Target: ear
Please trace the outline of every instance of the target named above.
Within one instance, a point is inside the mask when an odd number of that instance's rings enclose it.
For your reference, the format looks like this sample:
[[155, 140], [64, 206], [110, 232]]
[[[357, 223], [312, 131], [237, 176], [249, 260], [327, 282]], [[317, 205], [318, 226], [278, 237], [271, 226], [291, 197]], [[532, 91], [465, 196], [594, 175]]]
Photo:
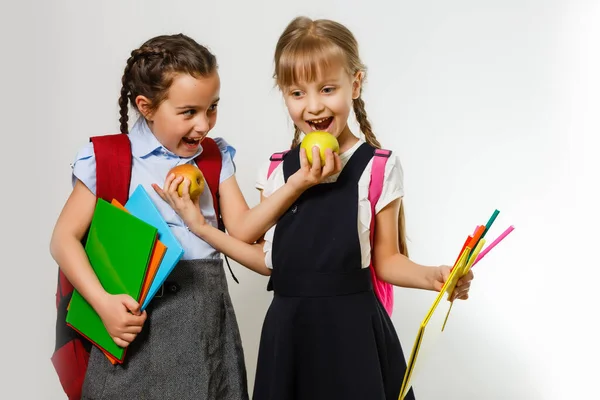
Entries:
[[153, 112], [152, 111], [152, 104], [150, 100], [146, 97], [141, 95], [138, 95], [135, 100], [136, 106], [139, 111], [144, 118], [149, 121], [151, 121]]
[[364, 72], [362, 71], [357, 71], [353, 78], [352, 87], [352, 96], [353, 100], [354, 100], [360, 97], [362, 85], [362, 81], [364, 76]]

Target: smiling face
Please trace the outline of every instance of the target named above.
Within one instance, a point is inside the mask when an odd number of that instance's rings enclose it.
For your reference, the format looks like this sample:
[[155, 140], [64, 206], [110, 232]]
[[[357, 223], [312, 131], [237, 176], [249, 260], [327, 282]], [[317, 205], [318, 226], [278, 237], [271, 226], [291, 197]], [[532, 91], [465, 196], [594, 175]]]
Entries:
[[307, 133], [317, 130], [327, 131], [337, 138], [342, 152], [358, 140], [348, 128], [348, 117], [361, 103], [356, 101], [361, 96], [361, 88], [365, 68], [358, 56], [358, 46], [352, 34], [340, 24], [326, 20], [313, 21], [306, 18], [299, 18], [291, 22], [279, 38], [275, 52], [275, 76], [277, 84], [282, 92], [290, 115], [296, 127], [292, 147], [299, 143], [301, 132]]
[[143, 96], [136, 97], [136, 102], [138, 109], [146, 119], [151, 130], [159, 142], [170, 151], [181, 157], [191, 157], [196, 153], [201, 142], [216, 123], [220, 88], [220, 79], [218, 73], [215, 71], [206, 76], [195, 77], [184, 73], [176, 74], [173, 78], [166, 97], [154, 111], [150, 100]]
[[313, 131], [326, 131], [338, 138], [348, 130], [347, 121], [353, 106], [353, 100], [360, 95], [360, 72], [354, 76], [347, 73], [346, 69], [339, 63], [330, 63], [329, 65], [319, 68], [312, 79], [306, 78], [296, 81], [287, 87], [282, 88], [285, 100], [290, 116], [297, 127], [305, 133]]

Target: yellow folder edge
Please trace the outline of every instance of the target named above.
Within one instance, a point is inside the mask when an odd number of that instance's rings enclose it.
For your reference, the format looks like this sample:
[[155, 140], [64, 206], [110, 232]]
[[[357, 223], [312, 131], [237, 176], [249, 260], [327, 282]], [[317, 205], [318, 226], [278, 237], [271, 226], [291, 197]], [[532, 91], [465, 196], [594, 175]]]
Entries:
[[485, 239], [480, 239], [470, 257], [471, 248], [466, 247], [452, 270], [452, 271], [429, 310], [421, 324], [414, 344], [409, 359], [400, 392], [399, 400], [403, 400], [410, 388], [410, 382], [416, 362], [426, 326], [434, 313], [442, 298], [446, 292], [450, 295], [454, 290], [459, 279], [467, 274], [485, 243]]

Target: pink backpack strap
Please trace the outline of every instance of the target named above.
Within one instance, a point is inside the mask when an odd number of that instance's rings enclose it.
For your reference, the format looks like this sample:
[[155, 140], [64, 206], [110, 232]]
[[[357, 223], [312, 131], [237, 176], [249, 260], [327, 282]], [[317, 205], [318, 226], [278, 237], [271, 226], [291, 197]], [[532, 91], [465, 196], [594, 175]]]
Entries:
[[[267, 178], [268, 180], [270, 176], [277, 166], [283, 162], [285, 155], [290, 151], [288, 150], [285, 151], [272, 154], [270, 158], [270, 163], [269, 168], [267, 174]], [[270, 277], [267, 286], [267, 290], [269, 291], [273, 291], [272, 277]]]
[[371, 260], [370, 269], [375, 293], [390, 316], [393, 310], [393, 301], [394, 297], [392, 285], [379, 279], [376, 275], [373, 264], [375, 223], [376, 215], [375, 209], [382, 192], [385, 172], [385, 167], [388, 160], [392, 153], [390, 150], [380, 149], [375, 149], [370, 177], [369, 192], [368, 196], [371, 207], [370, 237], [371, 251]]
[[286, 150], [286, 151], [275, 153], [270, 157], [270, 163], [267, 175], [267, 179], [268, 179], [277, 166], [282, 162], [285, 156], [289, 151], [290, 150]]

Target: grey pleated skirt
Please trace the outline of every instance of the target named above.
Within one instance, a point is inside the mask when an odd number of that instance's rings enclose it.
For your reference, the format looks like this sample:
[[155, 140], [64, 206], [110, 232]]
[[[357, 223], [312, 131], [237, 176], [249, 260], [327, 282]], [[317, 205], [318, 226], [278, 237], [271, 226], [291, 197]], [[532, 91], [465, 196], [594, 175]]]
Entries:
[[101, 351], [93, 347], [83, 388], [83, 399], [96, 400], [102, 399], [179, 400], [248, 400], [247, 378], [240, 335], [221, 260], [186, 260], [179, 263], [168, 278], [161, 297], [155, 297], [147, 309], [148, 316], [142, 331], [127, 349], [125, 361], [122, 365], [112, 365]]

